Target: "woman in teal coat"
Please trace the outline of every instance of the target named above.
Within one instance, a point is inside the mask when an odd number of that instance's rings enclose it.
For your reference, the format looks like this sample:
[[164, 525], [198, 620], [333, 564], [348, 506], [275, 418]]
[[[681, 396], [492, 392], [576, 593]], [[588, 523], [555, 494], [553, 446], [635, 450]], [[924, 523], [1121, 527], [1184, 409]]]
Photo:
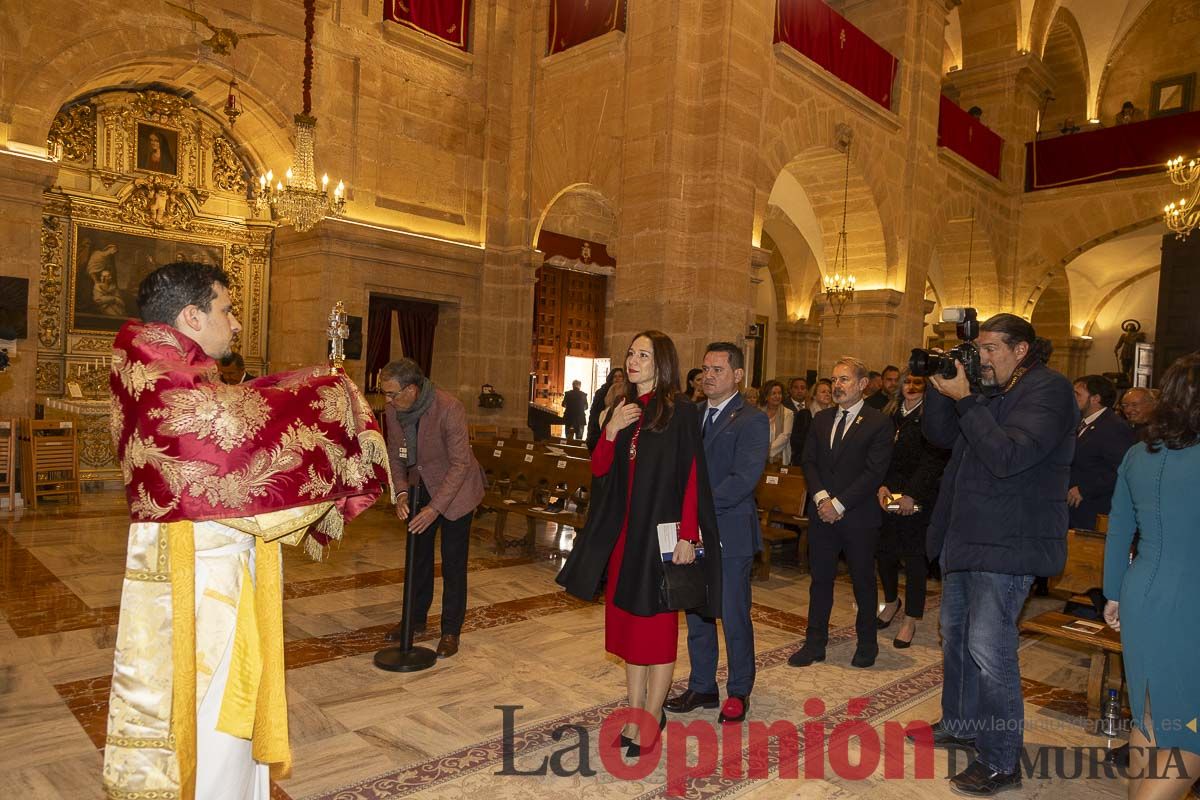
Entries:
[[[1134, 724], [1130, 739], [1129, 798], [1183, 798], [1200, 773], [1200, 739], [1196, 719], [1200, 711], [1200, 680], [1196, 679], [1200, 656], [1200, 640], [1191, 627], [1200, 616], [1200, 594], [1196, 590], [1196, 577], [1200, 567], [1200, 533], [1195, 504], [1200, 478], [1200, 355], [1199, 351], [1178, 359], [1164, 375], [1161, 400], [1148, 427], [1146, 445], [1135, 445], [1126, 454], [1119, 471], [1109, 520], [1104, 569], [1105, 619], [1121, 636], [1128, 689]], [[1184, 775], [1165, 751], [1152, 758], [1151, 749], [1167, 750], [1178, 748]], [[1129, 553], [1135, 530], [1140, 532], [1137, 556], [1130, 562]], [[1147, 772], [1156, 763], [1154, 775]]]

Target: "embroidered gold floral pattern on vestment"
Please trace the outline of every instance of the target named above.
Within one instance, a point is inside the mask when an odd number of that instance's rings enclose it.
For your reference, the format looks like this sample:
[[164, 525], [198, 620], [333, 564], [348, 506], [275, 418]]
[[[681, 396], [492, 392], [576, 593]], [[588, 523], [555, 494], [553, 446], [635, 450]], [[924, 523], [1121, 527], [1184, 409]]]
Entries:
[[228, 386], [218, 383], [201, 384], [193, 389], [175, 389], [164, 392], [162, 396], [164, 407], [150, 412], [151, 417], [165, 420], [159, 428], [161, 434], [169, 436], [193, 434], [200, 439], [212, 438], [221, 449], [228, 453], [250, 439], [265, 425], [269, 418], [269, 405], [256, 391], [244, 387]]

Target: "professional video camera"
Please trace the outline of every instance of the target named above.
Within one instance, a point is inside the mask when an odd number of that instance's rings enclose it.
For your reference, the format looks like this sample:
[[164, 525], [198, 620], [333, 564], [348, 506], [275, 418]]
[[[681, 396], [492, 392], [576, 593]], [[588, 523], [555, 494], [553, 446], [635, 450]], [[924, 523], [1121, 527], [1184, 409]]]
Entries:
[[912, 349], [908, 367], [912, 375], [923, 377], [934, 375], [949, 379], [957, 374], [956, 361], [962, 363], [968, 381], [973, 386], [980, 386], [981, 372], [980, 357], [978, 347], [974, 343], [980, 331], [976, 308], [968, 307], [948, 307], [942, 311], [942, 322], [956, 322], [956, 333], [962, 343], [946, 352], [938, 353], [918, 348]]

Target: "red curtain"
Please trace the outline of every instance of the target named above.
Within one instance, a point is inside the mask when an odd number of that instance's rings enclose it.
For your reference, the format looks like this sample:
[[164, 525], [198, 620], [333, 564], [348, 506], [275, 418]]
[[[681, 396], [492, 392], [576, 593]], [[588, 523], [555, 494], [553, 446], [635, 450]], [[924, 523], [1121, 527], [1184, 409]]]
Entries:
[[943, 94], [940, 103], [938, 127], [938, 145], [950, 149], [981, 169], [999, 179], [1003, 146], [1003, 139], [965, 111]]
[[548, 54], [555, 54], [614, 30], [625, 30], [626, 0], [555, 0], [550, 1]]
[[428, 377], [432, 366], [434, 335], [438, 318], [438, 308], [437, 304], [380, 295], [371, 295], [369, 302], [368, 330], [366, 363], [368, 391], [376, 387], [374, 374], [390, 361], [392, 335], [391, 320], [394, 311], [398, 319], [398, 329], [404, 353], [418, 363]]
[[868, 36], [820, 0], [777, 0], [774, 42], [784, 42], [885, 108], [891, 108], [893, 86], [898, 66], [898, 60]]
[[366, 368], [365, 390], [372, 391], [377, 388], [376, 376], [378, 371], [389, 362], [391, 347], [391, 333], [392, 299], [375, 295], [369, 298], [369, 308], [367, 325]]
[[438, 305], [410, 300], [394, 300], [398, 321], [398, 326], [404, 353], [418, 363], [427, 378], [431, 376], [434, 335], [438, 318]]
[[472, 0], [384, 0], [384, 19], [413, 28], [464, 51], [469, 49], [469, 26]]
[[1120, 178], [1166, 170], [1166, 161], [1178, 155], [1192, 156], [1200, 139], [1200, 111], [1162, 117], [1129, 124], [1066, 135], [1026, 144], [1026, 191], [1031, 191]]

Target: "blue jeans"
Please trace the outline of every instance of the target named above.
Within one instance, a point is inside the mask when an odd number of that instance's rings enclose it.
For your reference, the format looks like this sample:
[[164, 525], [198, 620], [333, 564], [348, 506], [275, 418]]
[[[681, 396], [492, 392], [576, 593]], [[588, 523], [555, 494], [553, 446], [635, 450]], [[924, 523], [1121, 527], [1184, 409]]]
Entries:
[[941, 614], [944, 660], [944, 680], [942, 696], [942, 725], [953, 735], [974, 740], [979, 760], [993, 770], [1008, 773], [1016, 771], [1023, 740], [1024, 717], [1018, 657], [1018, 618], [1034, 576], [958, 570], [944, 575]]

